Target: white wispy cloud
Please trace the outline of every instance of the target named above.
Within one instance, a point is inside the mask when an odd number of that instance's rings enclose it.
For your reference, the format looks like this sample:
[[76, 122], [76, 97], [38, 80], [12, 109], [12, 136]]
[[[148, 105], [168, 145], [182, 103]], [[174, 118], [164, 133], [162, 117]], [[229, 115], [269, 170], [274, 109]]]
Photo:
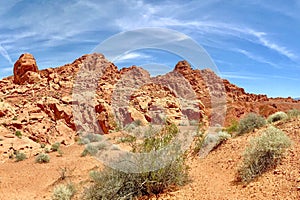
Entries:
[[232, 50], [240, 53], [253, 60], [258, 62], [267, 64], [272, 66], [276, 68], [281, 68], [276, 64], [274, 63], [269, 61], [262, 57], [248, 51], [241, 49], [234, 49]]
[[[133, 16], [125, 16], [119, 19], [115, 20], [116, 25], [122, 30], [131, 30], [136, 28], [153, 26], [155, 27], [174, 28], [178, 30], [183, 30], [184, 32], [193, 34], [197, 37], [201, 36], [206, 37], [209, 35], [215, 39], [213, 40], [221, 40], [221, 38], [230, 37], [243, 39], [244, 40], [267, 48], [271, 50], [292, 60], [296, 60], [298, 58], [294, 52], [287, 47], [279, 43], [270, 37], [269, 33], [263, 31], [257, 30], [242, 23], [237, 24], [231, 23], [226, 23], [221, 21], [213, 20], [208, 20], [204, 18], [195, 20], [192, 17], [184, 20], [180, 19], [180, 17], [175, 13], [181, 13], [180, 11], [183, 7], [177, 7], [176, 3], [172, 9], [175, 14], [167, 16], [162, 13], [168, 12], [169, 8], [168, 5], [161, 5], [158, 7], [148, 4], [139, 2], [141, 3], [136, 6], [140, 10], [143, 15], [134, 14], [136, 16], [134, 21], [129, 19]], [[218, 35], [218, 39], [210, 34]], [[206, 41], [209, 40], [205, 38]]]
[[137, 60], [152, 58], [150, 57], [152, 56], [148, 55], [142, 53], [132, 52], [131, 53], [127, 53], [120, 56], [116, 58], [115, 62], [125, 62]]
[[248, 30], [249, 34], [251, 34], [257, 38], [259, 44], [268, 48], [272, 50], [277, 52], [278, 53], [287, 57], [292, 60], [298, 59], [297, 58], [297, 56], [290, 50], [289, 50], [284, 46], [278, 44], [267, 39], [268, 34], [264, 32], [260, 32], [253, 30], [249, 29], [251, 30]]
[[13, 64], [12, 60], [5, 48], [0, 44], [0, 53], [12, 66]]
[[259, 74], [251, 74], [247, 73], [245, 74], [238, 72], [223, 72], [220, 74], [222, 78], [234, 79], [251, 80], [268, 80], [275, 79], [275, 80], [279, 79], [284, 80], [299, 81], [299, 78], [297, 78], [289, 76], [272, 75], [268, 75], [264, 74], [265, 75]]

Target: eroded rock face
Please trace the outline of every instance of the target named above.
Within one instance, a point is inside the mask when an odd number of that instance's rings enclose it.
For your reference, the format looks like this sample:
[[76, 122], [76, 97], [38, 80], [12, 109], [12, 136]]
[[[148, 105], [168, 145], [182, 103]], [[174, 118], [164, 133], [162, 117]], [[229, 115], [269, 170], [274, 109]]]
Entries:
[[[230, 123], [232, 119], [237, 119], [250, 112], [254, 112], [267, 116], [279, 110], [284, 111], [293, 108], [300, 108], [300, 101], [296, 101], [290, 98], [269, 98], [265, 95], [249, 94], [244, 90], [219, 77], [211, 70], [192, 69], [188, 62], [180, 60], [173, 71], [161, 76], [153, 77], [145, 70], [136, 66], [120, 69], [108, 60], [101, 54], [84, 55], [73, 62], [60, 67], [45, 69], [39, 71], [34, 58], [29, 54], [23, 54], [16, 63], [14, 69], [14, 76], [8, 77], [0, 81], [0, 161], [2, 153], [7, 158], [8, 152], [6, 148], [10, 148], [10, 144], [14, 143], [14, 150], [35, 151], [35, 148], [39, 148], [41, 143], [48, 145], [57, 142], [64, 144], [72, 144], [77, 133], [72, 105], [78, 103], [73, 99], [74, 87], [80, 67], [88, 58], [96, 58], [92, 66], [103, 65], [107, 68], [99, 79], [94, 82], [97, 86], [94, 102], [89, 105], [96, 110], [96, 119], [103, 133], [107, 134], [118, 126], [118, 118], [125, 125], [139, 119], [143, 124], [154, 123], [161, 123], [161, 120], [167, 119], [176, 124], [191, 120], [195, 120], [207, 123], [213, 115], [211, 97], [212, 90], [215, 97], [220, 97], [225, 92], [227, 110], [226, 115], [226, 124]], [[81, 125], [82, 129], [90, 125], [89, 113], [82, 112], [83, 118]], [[21, 139], [15, 135], [17, 130], [23, 134]], [[82, 79], [83, 83], [92, 84]], [[21, 142], [26, 141], [26, 148]], [[20, 146], [15, 145], [20, 142]]]
[[40, 80], [39, 74], [37, 73], [38, 71], [38, 66], [37, 66], [35, 58], [31, 54], [27, 53], [21, 55], [14, 65], [14, 83], [18, 84], [33, 83], [34, 83]]

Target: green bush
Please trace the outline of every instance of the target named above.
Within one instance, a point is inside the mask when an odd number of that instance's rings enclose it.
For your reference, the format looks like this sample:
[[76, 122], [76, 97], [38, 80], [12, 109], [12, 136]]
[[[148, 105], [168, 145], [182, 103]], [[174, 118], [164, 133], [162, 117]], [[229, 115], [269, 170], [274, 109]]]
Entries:
[[74, 185], [70, 183], [71, 184], [64, 185], [60, 185], [56, 186], [53, 192], [52, 199], [53, 200], [70, 200], [74, 195], [76, 191]]
[[17, 162], [22, 161], [26, 159], [26, 154], [24, 153], [17, 152], [15, 157]]
[[287, 113], [288, 117], [290, 117], [291, 118], [300, 116], [300, 110], [296, 109], [290, 109], [292, 110], [288, 110]]
[[290, 147], [291, 143], [290, 139], [285, 133], [280, 130], [273, 127], [269, 127], [266, 131], [264, 131], [260, 137], [252, 138], [249, 145], [245, 150], [243, 154], [243, 161], [241, 166], [239, 167], [237, 175], [238, 180], [244, 182], [249, 182], [254, 178], [260, 175], [267, 170], [272, 167], [276, 166], [283, 156], [287, 148]]
[[224, 130], [229, 133], [230, 134], [231, 134], [238, 131], [239, 126], [239, 122], [235, 120], [234, 119], [231, 123], [231, 125]]
[[36, 161], [38, 163], [48, 163], [50, 160], [50, 158], [48, 154], [40, 153], [36, 156], [35, 162]]
[[284, 112], [280, 111], [278, 112], [277, 112], [271, 115], [267, 118], [268, 123], [272, 123], [278, 121], [283, 120], [288, 118], [288, 115]]
[[[90, 187], [85, 189], [84, 194], [84, 199], [88, 200], [101, 199], [110, 199], [114, 200], [121, 199], [134, 199], [141, 196], [160, 193], [170, 186], [181, 185], [187, 182], [188, 174], [188, 169], [185, 163], [186, 155], [182, 153], [164, 167], [154, 171], [135, 173], [128, 173], [107, 167], [103, 171], [99, 172], [94, 171], [90, 173], [93, 183]], [[152, 138], [146, 138], [142, 143], [131, 146], [136, 146], [135, 152], [144, 153], [163, 148], [170, 142], [178, 132], [176, 125], [169, 125], [163, 129]]]
[[254, 113], [249, 113], [249, 114], [244, 117], [244, 118], [240, 120], [238, 127], [238, 131], [237, 132], [238, 135], [243, 135], [241, 134], [247, 133], [255, 129], [255, 128], [259, 128], [265, 125], [266, 123], [266, 122], [265, 118]]
[[15, 134], [17, 137], [21, 139], [22, 137], [22, 135], [21, 131], [16, 131]]
[[61, 143], [57, 142], [53, 144], [52, 143], [51, 150], [54, 151], [58, 151], [60, 148], [60, 144]]

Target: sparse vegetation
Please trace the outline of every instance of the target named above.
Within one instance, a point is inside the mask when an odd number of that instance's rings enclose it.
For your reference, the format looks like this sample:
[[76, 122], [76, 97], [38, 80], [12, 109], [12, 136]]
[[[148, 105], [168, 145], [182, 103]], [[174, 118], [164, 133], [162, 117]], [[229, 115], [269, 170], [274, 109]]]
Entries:
[[[84, 199], [90, 200], [95, 199], [133, 199], [140, 196], [160, 193], [165, 189], [172, 185], [183, 185], [187, 180], [188, 175], [187, 171], [188, 169], [185, 163], [186, 155], [182, 153], [166, 166], [157, 170], [153, 171], [138, 173], [128, 173], [107, 167], [101, 172], [92, 171], [90, 175], [94, 183], [90, 187], [85, 189], [84, 194]], [[169, 144], [174, 137], [179, 131], [175, 125], [169, 125], [164, 128], [152, 138], [147, 138], [141, 143], [137, 145], [131, 145], [137, 147], [132, 151], [141, 153], [145, 153], [162, 148]]]
[[49, 148], [44, 148], [44, 152], [46, 153], [50, 153], [51, 152]]
[[199, 132], [194, 138], [195, 143], [193, 151], [193, 154], [197, 154], [200, 150], [204, 141], [204, 132]]
[[199, 140], [196, 140], [195, 148], [194, 149], [193, 153], [196, 154], [198, 153], [203, 149], [209, 148], [209, 152], [210, 151], [216, 148], [224, 141], [232, 137], [231, 136], [231, 135], [224, 131], [219, 131], [216, 133], [208, 133], [203, 139], [199, 138]]
[[26, 159], [26, 154], [24, 153], [22, 153], [18, 151], [16, 153], [15, 159], [16, 157], [16, 162], [22, 161]]
[[274, 127], [270, 127], [264, 131], [262, 135], [251, 140], [249, 146], [245, 150], [243, 154], [243, 160], [242, 165], [238, 168], [237, 179], [243, 182], [248, 182], [260, 175], [266, 171], [270, 168], [276, 166], [282, 158], [287, 148], [291, 145], [291, 141], [285, 133], [280, 130]]
[[87, 134], [83, 136], [79, 139], [78, 143], [82, 145], [91, 143], [95, 142], [99, 142], [104, 138], [101, 135], [97, 134], [96, 134], [91, 133]]
[[58, 155], [56, 156], [61, 157], [63, 156], [63, 151], [59, 148], [57, 152], [58, 152]]
[[53, 144], [52, 143], [51, 150], [54, 151], [59, 151], [60, 149], [60, 144], [61, 143], [57, 142]]
[[132, 143], [136, 141], [136, 137], [129, 135], [128, 136], [122, 137], [117, 141], [120, 143]]
[[20, 132], [19, 130], [15, 132], [15, 135], [19, 138], [20, 138], [21, 140], [22, 136], [21, 130]]
[[239, 122], [237, 120], [233, 120], [231, 123], [231, 125], [229, 127], [225, 128], [225, 131], [230, 134], [237, 132], [239, 127]]
[[287, 113], [288, 117], [291, 118], [297, 117], [300, 116], [300, 110], [296, 109], [290, 109], [292, 110], [288, 110]]
[[242, 134], [250, 132], [256, 128], [259, 128], [265, 125], [266, 123], [266, 119], [261, 116], [257, 114], [253, 113], [249, 113], [249, 114], [244, 117], [244, 118], [240, 120], [238, 127], [237, 135], [238, 133], [238, 135], [242, 135]]
[[59, 181], [60, 179], [61, 181], [66, 179], [67, 177], [71, 177], [74, 170], [75, 170], [75, 166], [73, 169], [70, 169], [66, 167], [60, 167], [58, 171], [60, 175], [59, 177]]
[[74, 195], [76, 191], [74, 184], [70, 183], [66, 185], [60, 185], [56, 186], [53, 192], [52, 199], [53, 200], [70, 200]]
[[40, 153], [36, 156], [35, 162], [36, 161], [38, 163], [48, 163], [50, 160], [50, 156], [48, 154]]
[[81, 154], [82, 157], [89, 155], [92, 155], [93, 156], [97, 154], [98, 150], [97, 146], [89, 144], [87, 145], [86, 146], [84, 150]]
[[288, 115], [284, 112], [281, 111], [277, 112], [271, 115], [267, 118], [268, 123], [272, 123], [283, 120], [288, 118]]

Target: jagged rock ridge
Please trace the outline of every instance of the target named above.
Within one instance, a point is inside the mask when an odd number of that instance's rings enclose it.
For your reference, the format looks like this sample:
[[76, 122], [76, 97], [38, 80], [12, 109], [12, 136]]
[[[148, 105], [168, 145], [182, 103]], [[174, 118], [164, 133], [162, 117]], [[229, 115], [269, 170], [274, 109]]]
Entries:
[[[0, 139], [0, 159], [8, 157], [11, 150], [34, 151], [41, 143], [48, 144], [59, 142], [67, 145], [73, 143], [77, 133], [72, 110], [73, 98], [73, 86], [80, 68], [88, 58], [93, 57], [105, 67], [103, 75], [97, 82], [97, 87], [94, 105], [97, 121], [105, 134], [119, 126], [113, 113], [118, 113], [122, 123], [129, 123], [135, 120], [140, 120], [143, 124], [152, 123], [161, 123], [162, 120], [167, 119], [175, 123], [186, 123], [190, 120], [199, 120], [209, 124], [209, 120], [213, 115], [211, 94], [216, 98], [224, 96], [227, 110], [225, 120], [225, 125], [249, 112], [255, 112], [265, 116], [280, 110], [285, 110], [293, 108], [300, 108], [300, 102], [289, 98], [269, 98], [265, 95], [258, 95], [246, 93], [243, 89], [232, 84], [227, 80], [223, 80], [209, 69], [199, 70], [193, 70], [187, 61], [180, 61], [175, 67], [174, 71], [162, 76], [152, 78], [147, 71], [135, 66], [118, 70], [117, 66], [106, 60], [102, 54], [85, 55], [77, 59], [73, 63], [58, 67], [39, 70], [34, 57], [29, 54], [23, 54], [16, 63], [14, 67], [14, 75], [0, 80]], [[20, 131], [22, 135], [21, 139], [16, 136], [16, 131]], [[82, 129], [87, 124], [82, 123]], [[159, 115], [164, 112], [164, 116]]]

